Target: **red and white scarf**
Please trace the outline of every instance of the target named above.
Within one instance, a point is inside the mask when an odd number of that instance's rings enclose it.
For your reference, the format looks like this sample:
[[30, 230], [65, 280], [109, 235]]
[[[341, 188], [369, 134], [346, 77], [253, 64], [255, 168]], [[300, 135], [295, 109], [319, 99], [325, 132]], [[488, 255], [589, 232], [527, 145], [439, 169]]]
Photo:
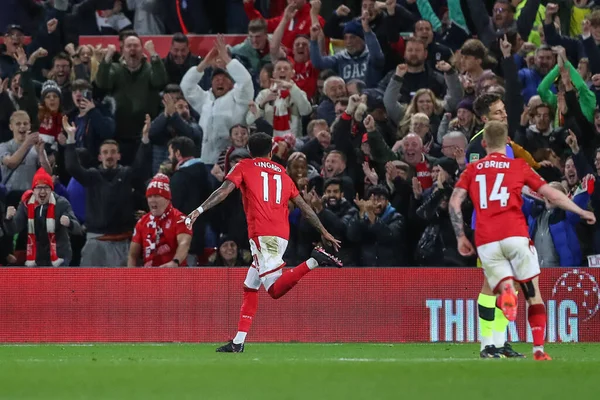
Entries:
[[147, 225], [149, 229], [146, 239], [146, 243], [148, 244], [144, 250], [144, 266], [153, 266], [153, 260], [157, 253], [160, 241], [165, 229], [165, 225], [173, 209], [172, 204], [169, 204], [164, 213], [160, 217], [156, 217], [150, 214], [150, 218]]
[[[24, 194], [22, 199], [27, 207], [28, 227], [28, 235], [26, 261], [25, 265], [29, 267], [36, 267], [37, 245], [35, 230], [35, 210], [39, 204], [33, 194], [33, 191], [29, 190]], [[54, 194], [51, 192], [49, 199], [46, 220], [46, 226], [48, 237], [50, 252], [50, 259], [53, 267], [57, 267], [63, 264], [64, 260], [58, 257], [57, 253], [55, 231], [55, 227], [56, 223], [55, 218], [55, 210], [56, 200]]]
[[291, 103], [290, 90], [280, 90], [279, 95], [273, 104], [274, 109], [273, 120], [273, 127], [274, 129], [273, 136], [282, 136], [288, 133], [291, 133], [291, 115], [290, 111]]

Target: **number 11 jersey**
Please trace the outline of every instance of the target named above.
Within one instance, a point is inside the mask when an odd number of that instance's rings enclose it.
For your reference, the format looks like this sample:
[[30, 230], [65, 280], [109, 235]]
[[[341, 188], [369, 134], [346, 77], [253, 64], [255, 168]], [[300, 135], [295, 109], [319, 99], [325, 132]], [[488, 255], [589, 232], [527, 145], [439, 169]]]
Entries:
[[252, 239], [262, 236], [276, 236], [286, 240], [289, 240], [289, 216], [288, 201], [298, 196], [299, 192], [295, 184], [287, 174], [284, 167], [266, 158], [242, 159], [229, 173], [226, 178], [242, 191], [243, 204], [248, 226], [248, 237]]
[[522, 187], [529, 186], [534, 192], [546, 183], [523, 159], [511, 159], [500, 153], [492, 153], [479, 161], [469, 164], [457, 183], [455, 187], [467, 190], [469, 195], [473, 202], [476, 214], [475, 237], [476, 246], [498, 241], [511, 237], [529, 237], [528, 228], [522, 209], [523, 202], [522, 195]]

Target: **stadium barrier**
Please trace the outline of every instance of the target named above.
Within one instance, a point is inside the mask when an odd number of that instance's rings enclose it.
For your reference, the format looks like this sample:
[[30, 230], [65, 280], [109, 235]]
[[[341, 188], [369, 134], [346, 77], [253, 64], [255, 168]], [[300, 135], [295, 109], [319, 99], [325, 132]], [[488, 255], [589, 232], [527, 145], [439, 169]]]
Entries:
[[[217, 36], [215, 35], [187, 35], [192, 53], [201, 56], [205, 56], [214, 46]], [[141, 36], [142, 41], [152, 40], [155, 46], [157, 52], [163, 59], [169, 52], [173, 35], [159, 35], [157, 36]], [[95, 46], [99, 44], [105, 47], [111, 44], [115, 45], [119, 50], [119, 41], [118, 36], [80, 36], [79, 43], [81, 45], [87, 44]], [[227, 45], [233, 46], [242, 42], [247, 38], [247, 35], [224, 35], [224, 39]]]
[[[0, 342], [221, 342], [232, 337], [236, 329], [242, 297], [242, 285], [246, 272], [245, 268], [192, 268], [170, 269], [130, 268], [115, 269], [73, 268], [6, 268], [0, 270]], [[261, 289], [258, 310], [248, 340], [258, 342], [473, 342], [477, 340], [478, 324], [476, 299], [482, 283], [482, 270], [474, 268], [348, 268], [344, 269], [318, 269], [306, 276], [294, 289], [281, 299], [273, 300]], [[547, 302], [548, 323], [547, 334], [548, 342], [600, 342], [599, 287], [600, 269], [588, 268], [571, 269], [550, 268], [542, 270], [541, 291]], [[526, 331], [525, 306], [521, 303], [519, 319], [509, 327], [509, 340], [516, 342], [530, 339], [532, 335]]]

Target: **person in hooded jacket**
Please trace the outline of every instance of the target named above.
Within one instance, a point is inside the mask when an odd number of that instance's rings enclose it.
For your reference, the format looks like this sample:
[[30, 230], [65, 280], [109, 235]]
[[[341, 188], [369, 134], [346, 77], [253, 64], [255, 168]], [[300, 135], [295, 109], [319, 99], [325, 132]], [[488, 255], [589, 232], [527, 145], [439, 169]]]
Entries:
[[332, 69], [347, 82], [357, 79], [363, 80], [370, 89], [376, 87], [382, 76], [385, 62], [385, 58], [376, 36], [372, 31], [368, 22], [368, 18], [365, 13], [361, 18], [361, 22], [354, 20], [344, 25], [344, 37], [345, 49], [333, 56], [322, 57], [319, 42], [320, 30], [316, 25], [311, 30], [310, 57], [314, 67], [321, 70]]
[[[173, 174], [170, 183], [173, 207], [185, 214], [189, 214], [200, 204], [205, 201], [213, 190], [205, 164], [195, 157], [197, 154], [197, 147], [192, 139], [184, 136], [180, 136], [174, 138], [169, 141], [168, 146], [169, 158], [173, 166]], [[204, 253], [204, 239], [207, 220], [202, 217], [194, 224], [193, 231], [192, 240], [189, 252], [191, 256], [197, 256]], [[192, 257], [188, 256], [188, 265], [196, 265], [196, 260]]]

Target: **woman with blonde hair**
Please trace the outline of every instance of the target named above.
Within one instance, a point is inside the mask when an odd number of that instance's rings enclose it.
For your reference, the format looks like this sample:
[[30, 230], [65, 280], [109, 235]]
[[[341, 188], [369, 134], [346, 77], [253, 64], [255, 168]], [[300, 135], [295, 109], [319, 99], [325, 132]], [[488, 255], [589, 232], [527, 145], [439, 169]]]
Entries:
[[99, 66], [99, 62], [95, 56], [94, 49], [91, 45], [81, 45], [75, 50], [74, 44], [70, 44], [65, 47], [65, 50], [71, 58], [73, 65], [71, 76], [71, 81], [82, 79], [90, 82], [94, 82]]
[[454, 112], [458, 104], [465, 94], [457, 72], [451, 65], [443, 61], [436, 63], [436, 68], [444, 73], [445, 81], [448, 89], [444, 100], [441, 100], [436, 97], [432, 90], [426, 88], [418, 89], [408, 105], [399, 103], [400, 93], [408, 67], [405, 63], [397, 66], [395, 75], [390, 81], [386, 89], [384, 96], [384, 103], [389, 119], [395, 124], [399, 125], [398, 133], [400, 138], [406, 136], [409, 132], [411, 116], [417, 113], [421, 112], [427, 115], [430, 121], [430, 126], [431, 132], [436, 132], [442, 117], [445, 112]]
[[428, 117], [429, 127], [431, 132], [436, 132], [444, 112], [444, 108], [443, 104], [430, 89], [419, 89], [415, 94], [408, 106], [404, 115], [398, 126], [398, 138], [402, 138], [412, 131], [410, 129], [412, 117], [417, 113], [421, 113]]

